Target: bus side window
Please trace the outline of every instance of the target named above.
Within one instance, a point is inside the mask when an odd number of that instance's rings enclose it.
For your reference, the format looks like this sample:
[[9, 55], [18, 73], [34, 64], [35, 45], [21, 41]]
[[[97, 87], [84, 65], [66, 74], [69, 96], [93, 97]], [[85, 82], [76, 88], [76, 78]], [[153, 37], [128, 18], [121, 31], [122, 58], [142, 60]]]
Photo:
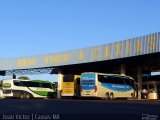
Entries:
[[135, 89], [136, 86], [135, 85], [134, 80], [126, 78], [124, 78], [125, 83], [126, 85], [130, 85], [131, 87]]
[[20, 81], [13, 81], [14, 85], [16, 86], [20, 86]]
[[114, 77], [110, 77], [112, 76], [108, 77], [107, 82], [108, 83], [117, 84], [117, 79]]
[[110, 77], [101, 75], [98, 75], [98, 81], [102, 83], [110, 83], [110, 79], [111, 81]]
[[52, 89], [52, 87], [50, 83], [41, 83], [41, 87], [44, 88], [48, 88]]
[[37, 82], [33, 82], [29, 81], [28, 83], [28, 87], [40, 87], [40, 84]]
[[23, 86], [26, 87], [28, 82], [26, 81], [20, 81], [19, 84], [19, 86]]
[[115, 77], [116, 81], [117, 79], [117, 84], [125, 84], [123, 78], [119, 78]]

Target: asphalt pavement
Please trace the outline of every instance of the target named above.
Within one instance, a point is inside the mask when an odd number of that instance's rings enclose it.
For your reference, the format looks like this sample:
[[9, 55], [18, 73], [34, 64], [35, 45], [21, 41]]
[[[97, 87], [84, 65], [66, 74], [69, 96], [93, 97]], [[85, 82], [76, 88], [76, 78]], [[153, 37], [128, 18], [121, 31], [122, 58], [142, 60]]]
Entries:
[[[97, 119], [102, 120], [100, 119], [117, 120], [125, 119], [128, 120], [149, 120], [153, 119], [156, 120], [160, 120], [160, 100], [149, 101], [147, 100], [114, 100], [110, 101], [98, 100], [86, 100], [58, 99], [31, 99], [27, 100], [17, 99], [0, 99], [0, 118], [4, 120], [8, 119], [8, 120], [12, 119], [11, 117], [7, 115], [11, 115], [14, 119], [17, 119], [24, 118], [25, 115], [28, 115], [25, 120], [31, 119], [34, 120], [42, 120], [47, 119], [45, 120], [62, 119], [81, 119], [86, 120]], [[15, 116], [20, 114], [20, 117]], [[48, 118], [44, 117], [48, 115]], [[36, 117], [39, 116], [41, 117]]]

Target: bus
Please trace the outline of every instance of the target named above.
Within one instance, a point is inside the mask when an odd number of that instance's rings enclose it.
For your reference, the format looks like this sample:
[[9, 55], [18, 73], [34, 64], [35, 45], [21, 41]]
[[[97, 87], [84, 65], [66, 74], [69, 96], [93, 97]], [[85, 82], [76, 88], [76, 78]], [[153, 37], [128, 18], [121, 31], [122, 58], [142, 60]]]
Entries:
[[79, 97], [80, 95], [80, 89], [79, 91], [80, 87], [80, 75], [63, 75], [62, 84], [62, 91], [61, 96], [64, 97]]
[[80, 78], [80, 92], [82, 97], [95, 97], [102, 98], [107, 99], [105, 100], [112, 99], [110, 100], [117, 98], [131, 98], [131, 99], [135, 98], [136, 95], [137, 97], [137, 92], [135, 88], [136, 86], [134, 79], [128, 76], [115, 74], [98, 73], [94, 72], [84, 72], [86, 73], [82, 73]]
[[2, 85], [3, 95], [5, 98], [10, 97], [25, 99], [34, 98], [52, 98], [56, 97], [56, 93], [54, 87], [54, 86], [51, 82], [47, 81], [39, 80], [30, 80], [14, 79], [4, 79], [6, 80], [2, 80]]
[[3, 96], [2, 83], [2, 79], [0, 82], [0, 99], [5, 98]]

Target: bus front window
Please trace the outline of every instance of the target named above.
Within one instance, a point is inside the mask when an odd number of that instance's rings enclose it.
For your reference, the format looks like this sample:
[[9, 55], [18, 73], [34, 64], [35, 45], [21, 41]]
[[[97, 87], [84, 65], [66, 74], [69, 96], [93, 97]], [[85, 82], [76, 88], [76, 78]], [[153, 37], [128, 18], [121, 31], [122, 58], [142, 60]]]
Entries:
[[74, 82], [74, 76], [72, 75], [64, 75], [63, 80], [63, 82]]

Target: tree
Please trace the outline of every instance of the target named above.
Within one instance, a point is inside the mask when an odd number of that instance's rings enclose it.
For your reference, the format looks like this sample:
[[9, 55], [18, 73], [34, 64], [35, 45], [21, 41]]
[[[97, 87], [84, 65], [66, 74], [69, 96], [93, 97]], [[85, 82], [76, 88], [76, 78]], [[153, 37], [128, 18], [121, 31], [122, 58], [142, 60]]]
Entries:
[[17, 79], [29, 80], [30, 79], [26, 76], [21, 76]]

